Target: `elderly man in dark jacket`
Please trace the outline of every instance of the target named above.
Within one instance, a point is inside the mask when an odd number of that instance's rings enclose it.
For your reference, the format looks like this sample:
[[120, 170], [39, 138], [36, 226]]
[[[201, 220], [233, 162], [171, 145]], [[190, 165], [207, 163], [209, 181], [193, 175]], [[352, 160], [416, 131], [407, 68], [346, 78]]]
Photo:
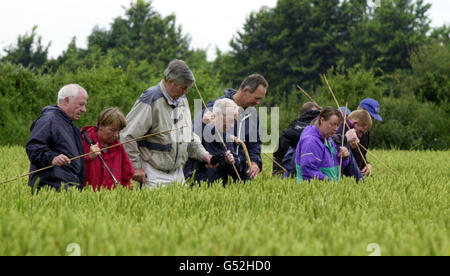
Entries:
[[[235, 121], [238, 116], [238, 107], [234, 101], [228, 98], [224, 98], [216, 101], [212, 109], [205, 113], [203, 121], [206, 125], [204, 129], [203, 133], [197, 133], [198, 137], [203, 137], [202, 144], [209, 153], [213, 155], [212, 161], [213, 165], [219, 164], [217, 167], [208, 169], [205, 167], [206, 163], [190, 158], [188, 160], [183, 169], [185, 177], [192, 183], [192, 177], [198, 184], [202, 181], [208, 182], [208, 187], [217, 180], [221, 180], [224, 187], [228, 184], [228, 179], [230, 175], [234, 182], [238, 179], [233, 167], [233, 164], [237, 171], [241, 171], [240, 164], [235, 164], [234, 160], [238, 158], [236, 154], [231, 152], [233, 148], [233, 137], [228, 133], [234, 129]], [[226, 151], [222, 141], [226, 144]]]
[[31, 132], [30, 137], [26, 146], [26, 150], [30, 161], [30, 171], [34, 171], [54, 164], [54, 167], [37, 173], [31, 174], [29, 178], [29, 186], [34, 187], [37, 182], [38, 184], [37, 190], [44, 186], [50, 186], [60, 192], [62, 185], [66, 189], [73, 185], [77, 186], [82, 189], [84, 182], [85, 174], [84, 159], [70, 161], [71, 158], [84, 154], [84, 152], [80, 130], [73, 122], [79, 119], [82, 114], [86, 111], [86, 106], [88, 95], [85, 89], [76, 84], [70, 84], [63, 87], [58, 94], [58, 105], [48, 106], [43, 109], [41, 116], [34, 121], [31, 127]]
[[[233, 144], [233, 154], [236, 155], [235, 161], [235, 165], [239, 171], [239, 174], [242, 180], [248, 180], [257, 178], [262, 169], [262, 161], [261, 157], [262, 143], [260, 135], [259, 117], [255, 107], [265, 98], [268, 87], [268, 83], [262, 75], [254, 74], [247, 77], [241, 84], [239, 90], [230, 89], [226, 89], [223, 96], [207, 103], [206, 105], [210, 110], [217, 100], [226, 98], [234, 101], [239, 108], [239, 114], [234, 128], [233, 135], [246, 144], [251, 162], [251, 168], [247, 163], [246, 157], [244, 151], [240, 145]], [[203, 133], [206, 125], [202, 121], [205, 112], [205, 108], [194, 118], [194, 131], [197, 133]], [[203, 145], [205, 144], [204, 137], [201, 136]]]

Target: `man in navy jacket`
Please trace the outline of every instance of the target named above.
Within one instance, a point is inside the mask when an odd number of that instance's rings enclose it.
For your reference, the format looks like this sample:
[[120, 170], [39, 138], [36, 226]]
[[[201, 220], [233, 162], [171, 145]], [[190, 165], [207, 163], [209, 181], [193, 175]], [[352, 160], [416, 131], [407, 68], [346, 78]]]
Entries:
[[58, 105], [48, 106], [43, 109], [41, 116], [34, 121], [30, 129], [30, 137], [26, 146], [26, 150], [30, 161], [30, 172], [52, 165], [55, 167], [37, 173], [31, 174], [29, 178], [29, 186], [34, 187], [37, 181], [38, 184], [37, 190], [44, 186], [50, 186], [60, 192], [62, 185], [66, 189], [73, 185], [78, 186], [81, 190], [84, 183], [85, 173], [84, 160], [83, 158], [71, 161], [70, 158], [82, 155], [84, 152], [80, 130], [73, 122], [79, 119], [82, 114], [86, 111], [86, 106], [88, 95], [85, 89], [76, 84], [70, 84], [63, 87], [58, 93]]
[[[233, 154], [236, 155], [235, 163], [240, 175], [241, 179], [246, 180], [257, 178], [262, 169], [262, 161], [261, 157], [262, 143], [260, 133], [259, 117], [257, 112], [255, 106], [260, 104], [265, 97], [268, 87], [268, 83], [262, 75], [254, 74], [247, 77], [242, 83], [238, 91], [231, 89], [226, 89], [223, 96], [217, 99], [211, 101], [206, 104], [209, 110], [213, 107], [215, 102], [219, 99], [227, 98], [233, 100], [239, 107], [239, 114], [234, 129], [233, 135], [245, 143], [248, 150], [251, 162], [251, 168], [247, 165], [244, 150], [238, 145], [233, 145]], [[194, 131], [197, 133], [202, 133], [206, 125], [202, 121], [205, 110], [204, 108], [201, 113], [197, 115], [194, 121]], [[202, 136], [202, 143], [205, 145], [204, 137]]]
[[[203, 121], [206, 125], [203, 133], [195, 133], [202, 138], [202, 144], [208, 152], [214, 156], [211, 162], [219, 166], [207, 169], [204, 162], [189, 158], [183, 169], [186, 178], [190, 183], [196, 170], [193, 180], [200, 184], [201, 180], [207, 182], [209, 186], [218, 180], [222, 180], [222, 185], [225, 187], [228, 183], [228, 178], [231, 177], [235, 181], [238, 179], [233, 167], [235, 165], [237, 172], [242, 171], [239, 167], [240, 163], [235, 164], [234, 160], [239, 159], [233, 149], [233, 137], [230, 136], [229, 131], [233, 131], [239, 108], [232, 99], [224, 98], [216, 101], [212, 109], [204, 115]], [[222, 141], [226, 144], [226, 151]]]

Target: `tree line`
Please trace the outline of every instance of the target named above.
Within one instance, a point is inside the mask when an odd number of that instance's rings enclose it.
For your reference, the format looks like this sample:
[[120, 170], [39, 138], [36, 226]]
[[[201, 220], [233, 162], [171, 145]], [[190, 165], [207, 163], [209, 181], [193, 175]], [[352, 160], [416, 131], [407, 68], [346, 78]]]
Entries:
[[[165, 66], [175, 58], [185, 60], [195, 74], [198, 86], [206, 100], [220, 96], [227, 87], [237, 87], [246, 76], [252, 73], [261, 73], [269, 81], [270, 87], [263, 106], [279, 106], [281, 115], [280, 128], [284, 128], [297, 117], [300, 106], [308, 100], [295, 86], [299, 85], [310, 93], [318, 103], [324, 106], [335, 105], [320, 75], [325, 73], [342, 106], [347, 102], [350, 108], [355, 109], [363, 98], [372, 97], [380, 102], [384, 122], [375, 124], [372, 137], [374, 147], [381, 148], [418, 149], [448, 149], [450, 143], [448, 118], [450, 114], [450, 25], [432, 29], [427, 13], [431, 6], [422, 0], [381, 0], [379, 7], [370, 0], [279, 0], [274, 8], [264, 7], [248, 16], [241, 31], [230, 41], [231, 51], [223, 53], [218, 50], [216, 60], [208, 62], [205, 49], [191, 49], [189, 36], [183, 34], [182, 26], [177, 25], [175, 15], [163, 17], [153, 7], [151, 1], [136, 0], [106, 28], [93, 27], [86, 50], [77, 46], [75, 37], [61, 55], [53, 59], [47, 58], [50, 44], [44, 46], [36, 25], [29, 33], [19, 36], [16, 43], [4, 48], [5, 55], [0, 58], [0, 81], [1, 103], [0, 120], [1, 144], [25, 144], [29, 134], [29, 127], [45, 105], [56, 104], [56, 93], [65, 83], [80, 83], [90, 94], [88, 111], [80, 121], [80, 125], [92, 124], [101, 110], [108, 106], [117, 106], [126, 114], [140, 94], [147, 88], [160, 80]], [[195, 97], [195, 93], [188, 93], [190, 103]]]

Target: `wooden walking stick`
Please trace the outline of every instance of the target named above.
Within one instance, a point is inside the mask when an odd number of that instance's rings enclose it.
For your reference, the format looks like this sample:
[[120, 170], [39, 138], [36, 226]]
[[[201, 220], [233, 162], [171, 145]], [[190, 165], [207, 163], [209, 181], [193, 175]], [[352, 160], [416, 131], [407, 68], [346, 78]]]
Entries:
[[[109, 149], [113, 148], [129, 143], [144, 139], [150, 137], [158, 135], [167, 133], [184, 128], [187, 126], [183, 126], [178, 128], [159, 132], [158, 133], [154, 133], [142, 136], [128, 141], [117, 144], [104, 148], [100, 149], [100, 151], [105, 151]], [[30, 175], [36, 173], [44, 171], [52, 168], [56, 166], [55, 165], [51, 165], [46, 167], [27, 173], [13, 179], [5, 181], [0, 183], [0, 185], [3, 184], [11, 182]], [[73, 161], [82, 158], [89, 155], [91, 153], [87, 153], [82, 155], [74, 157], [68, 160]]]
[[[202, 103], [206, 110], [210, 112], [199, 90], [195, 82], [194, 83], [194, 87], [195, 87], [198, 94], [202, 102]], [[221, 132], [216, 127], [216, 131], [217, 130], [219, 135], [218, 135], [226, 151], [228, 151], [228, 149], [223, 139]], [[242, 180], [238, 171], [234, 163], [232, 163], [233, 168], [240, 182], [242, 182]], [[251, 167], [252, 166], [248, 167], [251, 168]]]
[[251, 163], [251, 160], [249, 155], [248, 150], [244, 142], [235, 136], [231, 135], [232, 138], [235, 144], [239, 144], [243, 149], [245, 154], [247, 163], [249, 167], [250, 169], [252, 165]]

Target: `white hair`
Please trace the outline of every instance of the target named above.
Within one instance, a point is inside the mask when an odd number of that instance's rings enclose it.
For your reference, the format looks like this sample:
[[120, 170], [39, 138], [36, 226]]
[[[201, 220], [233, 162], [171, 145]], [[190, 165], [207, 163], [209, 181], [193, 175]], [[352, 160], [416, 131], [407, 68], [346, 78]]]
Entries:
[[220, 116], [225, 116], [228, 118], [236, 118], [239, 110], [239, 108], [236, 103], [232, 100], [227, 98], [223, 98], [216, 101], [213, 107], [213, 113], [215, 117]]
[[65, 98], [69, 98], [69, 103], [73, 103], [78, 96], [83, 92], [87, 95], [88, 95], [86, 90], [84, 88], [77, 84], [68, 84], [61, 88], [58, 93], [58, 104], [63, 102]]

